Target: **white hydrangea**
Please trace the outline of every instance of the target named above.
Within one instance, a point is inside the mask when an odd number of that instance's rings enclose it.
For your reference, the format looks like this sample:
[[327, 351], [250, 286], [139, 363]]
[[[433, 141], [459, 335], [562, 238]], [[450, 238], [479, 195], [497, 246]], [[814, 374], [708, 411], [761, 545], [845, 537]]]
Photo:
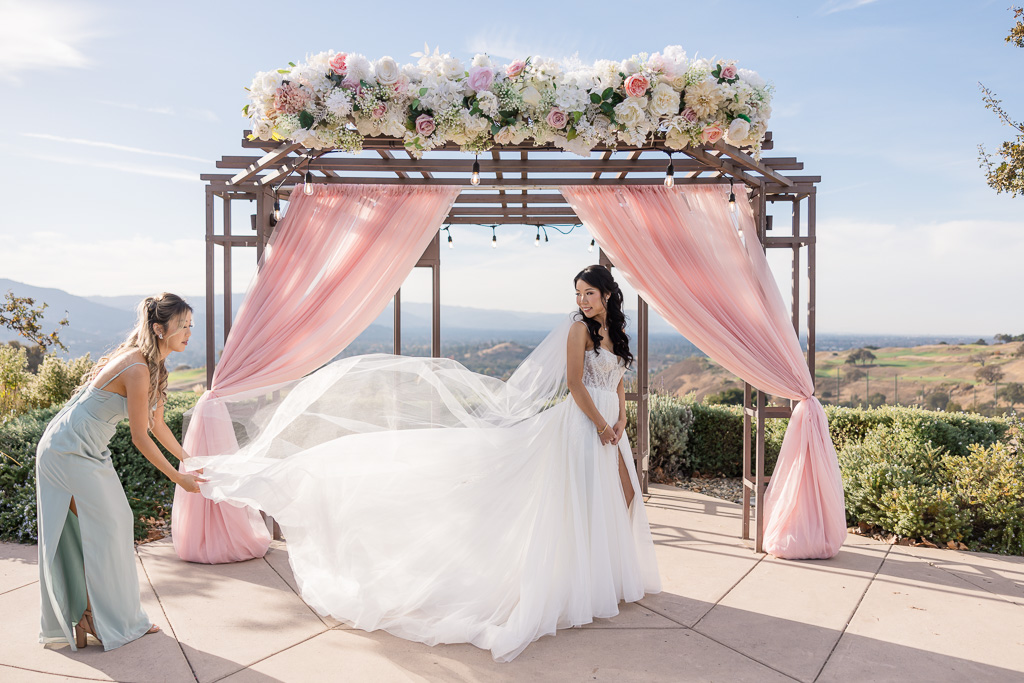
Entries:
[[590, 103], [589, 92], [572, 84], [568, 84], [556, 90], [554, 104], [558, 107], [568, 111], [580, 111], [585, 110]]
[[471, 65], [475, 67], [488, 67], [493, 66], [489, 57], [486, 53], [478, 53], [473, 57]]
[[480, 109], [483, 114], [492, 118], [497, 117], [499, 109], [497, 96], [492, 92], [487, 91], [477, 94], [477, 102]]
[[755, 71], [741, 68], [737, 72], [739, 79], [753, 88], [759, 90], [763, 90], [767, 84], [765, 80]]

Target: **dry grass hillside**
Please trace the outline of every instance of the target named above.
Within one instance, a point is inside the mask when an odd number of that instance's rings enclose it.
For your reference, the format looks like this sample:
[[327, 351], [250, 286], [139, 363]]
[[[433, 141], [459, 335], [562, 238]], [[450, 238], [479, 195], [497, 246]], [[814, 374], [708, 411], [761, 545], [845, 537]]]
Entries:
[[[816, 353], [816, 381], [818, 397], [829, 403], [864, 402], [869, 395], [882, 394], [887, 404], [927, 405], [928, 396], [936, 392], [947, 394], [950, 400], [964, 407], [995, 401], [995, 390], [1011, 382], [1024, 383], [1024, 343], [989, 345], [933, 345], [908, 348], [889, 348], [871, 349], [876, 359], [851, 365], [846, 362], [855, 350]], [[674, 364], [657, 375], [652, 382], [652, 388], [676, 395], [695, 393], [698, 399], [731, 388], [742, 388], [742, 382], [708, 358], [693, 357]], [[996, 368], [1003, 374], [998, 384], [981, 379], [976, 375], [982, 367]], [[1009, 402], [1002, 397], [997, 405], [1009, 407]]]

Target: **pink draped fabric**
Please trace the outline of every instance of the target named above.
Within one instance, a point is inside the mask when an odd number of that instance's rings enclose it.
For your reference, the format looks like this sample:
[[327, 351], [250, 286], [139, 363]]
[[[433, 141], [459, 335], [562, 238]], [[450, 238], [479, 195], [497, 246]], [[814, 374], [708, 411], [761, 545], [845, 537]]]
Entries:
[[[234, 452], [237, 448], [233, 427], [221, 399], [299, 379], [335, 356], [379, 315], [421, 256], [458, 195], [459, 188], [350, 185], [317, 185], [311, 197], [295, 191], [289, 208], [266, 251], [263, 264], [237, 314], [210, 387], [195, 407], [183, 446], [192, 457]], [[181, 560], [205, 563], [232, 562], [264, 556], [271, 540], [260, 514], [251, 509], [217, 504], [176, 487], [172, 514], [173, 544]]]
[[846, 535], [844, 497], [839, 469], [824, 410], [813, 394], [814, 386], [791, 321], [756, 234], [754, 218], [748, 201], [738, 201], [734, 215], [728, 205], [729, 188], [720, 184], [682, 187], [562, 187], [561, 192], [625, 278], [661, 316], [715, 361], [749, 383], [770, 394], [798, 401], [788, 426], [778, 460], [766, 494], [764, 546], [768, 553], [786, 559], [823, 559], [836, 555]]

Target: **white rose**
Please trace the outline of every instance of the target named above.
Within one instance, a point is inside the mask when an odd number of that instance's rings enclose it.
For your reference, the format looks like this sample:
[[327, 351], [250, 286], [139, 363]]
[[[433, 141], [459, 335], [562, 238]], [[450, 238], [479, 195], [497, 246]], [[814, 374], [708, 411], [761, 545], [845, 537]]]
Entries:
[[379, 59], [375, 66], [375, 73], [377, 82], [386, 85], [391, 85], [397, 82], [400, 74], [400, 69], [397, 63], [390, 56], [386, 56]]
[[467, 111], [463, 110], [463, 123], [467, 135], [471, 137], [476, 137], [490, 127], [490, 121], [482, 117], [472, 115]]
[[629, 75], [639, 72], [641, 69], [639, 62], [633, 57], [622, 62], [620, 66], [620, 71], [628, 76]]
[[530, 106], [537, 106], [541, 101], [541, 96], [539, 91], [532, 85], [527, 85], [521, 92], [524, 103]]
[[446, 55], [443, 59], [442, 69], [445, 77], [452, 80], [462, 78], [465, 74], [465, 70], [460, 60]]
[[477, 67], [489, 67], [492, 65], [490, 59], [488, 55], [484, 53], [480, 53], [475, 55], [472, 61], [472, 66]]
[[741, 118], [736, 118], [730, 125], [725, 135], [726, 141], [733, 145], [740, 146], [750, 133], [750, 124], [745, 120]]
[[678, 113], [680, 102], [680, 93], [667, 83], [659, 83], [654, 89], [651, 94], [650, 111], [653, 115], [660, 117], [670, 116]]
[[403, 137], [407, 131], [404, 120], [404, 116], [398, 115], [390, 116], [383, 122], [381, 128], [382, 133], [392, 137]]
[[645, 117], [645, 108], [647, 104], [647, 97], [630, 97], [614, 107], [616, 121], [628, 127], [636, 127]]
[[512, 127], [508, 126], [504, 126], [497, 131], [494, 136], [495, 143], [504, 145], [512, 143], [515, 136]]

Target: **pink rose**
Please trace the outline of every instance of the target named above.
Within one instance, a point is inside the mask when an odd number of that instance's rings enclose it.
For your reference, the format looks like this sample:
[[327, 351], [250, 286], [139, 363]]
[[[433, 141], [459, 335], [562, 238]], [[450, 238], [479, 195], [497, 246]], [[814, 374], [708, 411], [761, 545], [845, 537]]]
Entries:
[[690, 123], [694, 123], [698, 120], [698, 116], [694, 109], [687, 107], [680, 114], [680, 116]]
[[705, 126], [702, 131], [701, 137], [703, 142], [707, 144], [714, 144], [722, 138], [725, 132], [721, 125], [715, 124]]
[[630, 97], [640, 97], [644, 96], [650, 84], [649, 79], [639, 73], [635, 73], [625, 80], [624, 87], [626, 94]]
[[568, 116], [565, 111], [557, 107], [551, 109], [546, 119], [547, 123], [552, 127], [556, 129], [563, 129], [567, 124], [568, 120]]
[[471, 68], [469, 73], [468, 84], [471, 89], [479, 93], [488, 90], [493, 82], [494, 78], [493, 70], [489, 67], [483, 66]]
[[372, 115], [374, 119], [379, 119], [385, 115], [387, 108], [385, 104], [379, 103], [372, 111]]
[[347, 54], [345, 53], [339, 53], [330, 58], [329, 65], [335, 74], [342, 75], [346, 74], [347, 68], [346, 64]]
[[514, 78], [522, 73], [527, 65], [524, 60], [515, 60], [506, 67], [506, 75], [510, 78]]
[[670, 80], [674, 79], [676, 76], [674, 63], [659, 53], [655, 53], [648, 61], [648, 67], [654, 71], [662, 74]]
[[725, 80], [731, 80], [737, 77], [737, 69], [735, 65], [729, 64], [721, 68], [720, 77]]
[[436, 127], [433, 117], [427, 114], [422, 114], [415, 120], [415, 125], [417, 133], [424, 136], [428, 136], [433, 133]]

